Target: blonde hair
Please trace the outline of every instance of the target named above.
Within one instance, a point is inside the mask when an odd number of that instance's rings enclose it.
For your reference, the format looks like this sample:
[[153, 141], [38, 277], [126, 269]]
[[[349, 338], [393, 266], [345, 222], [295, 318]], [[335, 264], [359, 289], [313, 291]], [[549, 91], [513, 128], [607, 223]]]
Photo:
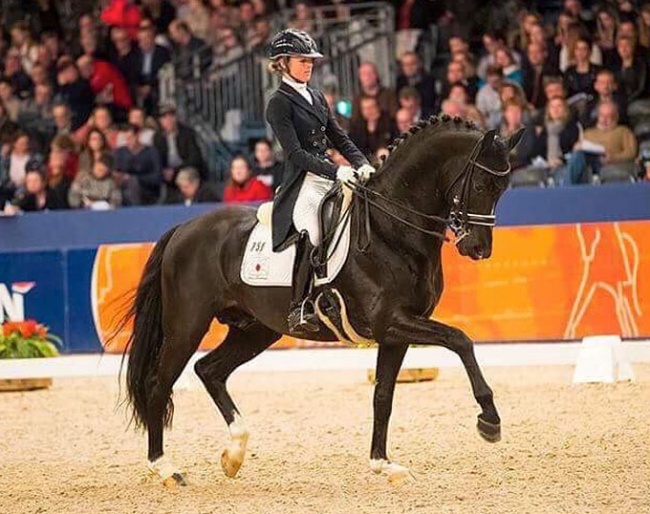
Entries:
[[281, 77], [288, 72], [288, 57], [280, 57], [269, 61], [267, 68], [270, 73], [275, 74]]

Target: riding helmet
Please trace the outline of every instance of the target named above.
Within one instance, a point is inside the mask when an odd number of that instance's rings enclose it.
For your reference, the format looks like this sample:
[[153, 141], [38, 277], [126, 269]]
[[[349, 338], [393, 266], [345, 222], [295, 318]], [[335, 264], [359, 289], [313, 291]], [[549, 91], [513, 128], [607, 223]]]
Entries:
[[281, 57], [298, 56], [316, 58], [322, 58], [323, 56], [319, 51], [316, 41], [308, 34], [301, 30], [291, 28], [283, 30], [276, 34], [270, 43], [268, 55], [271, 60]]

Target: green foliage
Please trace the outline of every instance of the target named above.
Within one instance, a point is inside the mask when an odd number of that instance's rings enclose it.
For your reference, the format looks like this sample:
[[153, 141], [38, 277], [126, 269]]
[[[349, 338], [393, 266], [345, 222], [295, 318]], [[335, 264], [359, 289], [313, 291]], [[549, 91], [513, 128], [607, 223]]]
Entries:
[[57, 337], [44, 331], [32, 333], [27, 337], [17, 330], [4, 335], [0, 332], [0, 359], [33, 358], [54, 357], [60, 355], [56, 345], [61, 345], [61, 340]]

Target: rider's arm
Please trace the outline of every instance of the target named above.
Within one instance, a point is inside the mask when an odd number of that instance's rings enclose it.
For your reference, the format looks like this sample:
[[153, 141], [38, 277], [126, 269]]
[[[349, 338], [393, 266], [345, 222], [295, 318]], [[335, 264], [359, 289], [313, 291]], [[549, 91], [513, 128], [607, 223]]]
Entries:
[[331, 162], [321, 159], [302, 148], [292, 121], [291, 114], [291, 109], [288, 101], [278, 96], [273, 96], [270, 100], [267, 108], [266, 117], [281, 145], [286, 159], [299, 170], [306, 170], [316, 174], [334, 180], [336, 177], [337, 166]]
[[[358, 168], [365, 164], [369, 164], [368, 160], [338, 123], [331, 109], [328, 108], [328, 123], [326, 129], [326, 134], [334, 146], [351, 164], [354, 168]], [[327, 105], [324, 97], [321, 92], [321, 102]]]

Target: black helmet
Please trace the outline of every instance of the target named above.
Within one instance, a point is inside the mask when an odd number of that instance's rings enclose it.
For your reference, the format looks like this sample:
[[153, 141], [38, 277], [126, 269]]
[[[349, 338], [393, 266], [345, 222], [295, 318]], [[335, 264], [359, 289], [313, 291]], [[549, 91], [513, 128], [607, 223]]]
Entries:
[[301, 30], [291, 28], [280, 31], [272, 40], [269, 46], [269, 58], [273, 60], [280, 57], [296, 56], [300, 56], [316, 58], [322, 58], [323, 56], [318, 50], [317, 42], [308, 34]]

